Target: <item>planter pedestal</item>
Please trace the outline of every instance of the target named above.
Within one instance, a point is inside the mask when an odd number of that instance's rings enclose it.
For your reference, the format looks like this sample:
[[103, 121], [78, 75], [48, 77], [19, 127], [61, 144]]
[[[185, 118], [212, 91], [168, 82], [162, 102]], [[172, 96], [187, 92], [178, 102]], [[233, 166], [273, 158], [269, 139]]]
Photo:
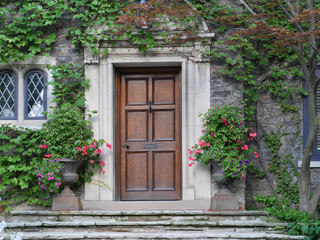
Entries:
[[234, 181], [234, 178], [228, 177], [224, 177], [224, 175], [220, 172], [218, 167], [214, 168], [213, 180], [215, 182], [219, 185], [220, 189], [211, 199], [211, 204], [210, 209], [214, 211], [239, 211], [239, 204], [237, 199], [234, 193], [233, 193], [228, 189], [228, 185]]
[[64, 164], [64, 167], [62, 177], [62, 184], [64, 185], [64, 189], [59, 195], [54, 198], [52, 208], [53, 211], [63, 211], [78, 210], [82, 210], [82, 206], [81, 203], [80, 198], [76, 196], [72, 190], [70, 189], [70, 185], [71, 185], [77, 182], [79, 177], [77, 173], [77, 170], [81, 163], [81, 161], [79, 161], [72, 159], [61, 159], [60, 162]]
[[214, 195], [211, 199], [211, 204], [210, 209], [214, 211], [239, 211], [239, 206], [238, 201], [235, 195], [228, 190], [226, 192], [224, 189], [220, 189], [217, 194]]

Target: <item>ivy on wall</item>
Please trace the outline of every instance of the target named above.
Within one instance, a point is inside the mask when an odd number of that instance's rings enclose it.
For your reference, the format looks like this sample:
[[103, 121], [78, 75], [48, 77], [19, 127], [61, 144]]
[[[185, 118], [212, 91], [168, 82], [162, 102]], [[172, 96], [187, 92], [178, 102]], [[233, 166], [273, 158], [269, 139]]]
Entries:
[[26, 201], [31, 204], [40, 204], [46, 206], [50, 206], [51, 203], [46, 194], [39, 190], [39, 186], [36, 184], [37, 180], [37, 176], [35, 174], [35, 170], [37, 165], [41, 160], [44, 154], [43, 150], [39, 146], [43, 137], [41, 130], [36, 130], [13, 126], [9, 124], [2, 124], [0, 127], [0, 159], [1, 157], [0, 166], [0, 194], [1, 192], [0, 206], [4, 206], [7, 212], [11, 209], [9, 205]]

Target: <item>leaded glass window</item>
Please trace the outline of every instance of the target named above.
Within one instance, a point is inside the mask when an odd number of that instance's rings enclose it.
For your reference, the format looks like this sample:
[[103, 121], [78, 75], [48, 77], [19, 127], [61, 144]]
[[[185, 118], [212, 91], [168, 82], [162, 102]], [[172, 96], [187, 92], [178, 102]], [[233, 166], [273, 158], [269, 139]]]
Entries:
[[16, 119], [17, 115], [17, 80], [16, 76], [12, 71], [6, 70], [0, 72], [0, 119]]
[[46, 78], [45, 74], [41, 71], [37, 70], [32, 70], [27, 74], [25, 79], [26, 89], [26, 94], [27, 98], [25, 104], [26, 118], [40, 118], [44, 119], [46, 117], [41, 113], [46, 110]]

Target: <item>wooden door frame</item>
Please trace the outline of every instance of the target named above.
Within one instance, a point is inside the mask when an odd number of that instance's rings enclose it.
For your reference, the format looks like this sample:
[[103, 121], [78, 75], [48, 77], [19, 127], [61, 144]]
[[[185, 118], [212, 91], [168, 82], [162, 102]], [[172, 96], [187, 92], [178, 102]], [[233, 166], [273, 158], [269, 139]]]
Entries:
[[180, 108], [179, 115], [180, 121], [178, 126], [180, 130], [179, 132], [180, 136], [180, 142], [178, 151], [180, 151], [180, 160], [179, 158], [180, 166], [180, 175], [179, 183], [180, 187], [180, 199], [182, 199], [182, 188], [183, 190], [182, 181], [182, 127], [182, 92], [181, 88], [182, 86], [181, 79], [182, 81], [181, 71], [181, 67], [176, 67], [168, 66], [166, 67], [120, 67], [115, 69], [115, 146], [115, 201], [121, 201], [120, 197], [121, 177], [121, 158], [120, 160], [121, 152], [121, 125], [120, 127], [121, 119], [120, 103], [121, 89], [121, 76], [125, 74], [147, 74], [158, 73], [162, 74], [167, 73], [176, 74], [178, 77], [178, 84], [179, 88], [178, 95], [180, 104]]

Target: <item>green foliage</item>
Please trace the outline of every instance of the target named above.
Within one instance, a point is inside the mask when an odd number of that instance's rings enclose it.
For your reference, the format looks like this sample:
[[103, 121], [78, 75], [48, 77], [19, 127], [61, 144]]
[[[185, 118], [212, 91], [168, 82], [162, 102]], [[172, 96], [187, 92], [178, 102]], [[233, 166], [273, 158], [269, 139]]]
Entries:
[[318, 239], [320, 231], [319, 222], [314, 222], [310, 213], [300, 211], [298, 206], [299, 200], [299, 187], [298, 180], [299, 174], [295, 165], [293, 164], [291, 155], [280, 155], [280, 148], [282, 144], [281, 138], [289, 133], [283, 132], [281, 134], [282, 124], [277, 131], [273, 131], [264, 134], [265, 141], [272, 154], [269, 165], [269, 171], [274, 173], [276, 182], [276, 195], [266, 196], [259, 195], [255, 196], [255, 200], [265, 205], [265, 209], [273, 216], [285, 221], [290, 222], [288, 226], [289, 234], [296, 235], [307, 235], [306, 239]]
[[[194, 37], [196, 33], [196, 28], [192, 24], [196, 18], [197, 14], [193, 11], [190, 13], [188, 5], [180, 1], [174, 1], [150, 0], [147, 5], [127, 1], [97, 0], [92, 1], [80, 0], [21, 0], [17, 1], [3, 0], [0, 6], [0, 62], [7, 63], [11, 60], [16, 61], [23, 60], [34, 57], [37, 54], [49, 55], [58, 33], [63, 34], [60, 28], [66, 28], [67, 32], [66, 37], [70, 37], [75, 47], [89, 47], [95, 55], [100, 53], [99, 44], [101, 40], [107, 40], [104, 42], [112, 46], [111, 40], [127, 40], [138, 47], [141, 52], [162, 44], [155, 40], [155, 36], [159, 35], [163, 37], [165, 42], [171, 44], [176, 40], [181, 42], [181, 39], [185, 39], [184, 42], [188, 42], [187, 38]], [[175, 25], [181, 25], [186, 26], [187, 30], [169, 37], [166, 30], [171, 21]], [[107, 48], [106, 47], [102, 53], [107, 54]], [[66, 22], [69, 23], [68, 27], [64, 27]], [[149, 27], [154, 28], [149, 31]]]
[[15, 1], [3, 0], [0, 9], [0, 62], [6, 63], [10, 60], [15, 61], [20, 60], [24, 60], [27, 58], [31, 58], [39, 53], [48, 53], [56, 39], [56, 33], [51, 32], [54, 29], [58, 29], [57, 21], [67, 9], [67, 6], [64, 0], [39, 0], [35, 1], [25, 0]]
[[47, 122], [43, 126], [43, 133], [45, 137], [43, 143], [48, 145], [48, 153], [53, 155], [54, 158], [74, 158], [77, 152], [77, 148], [81, 142], [91, 138], [92, 134], [93, 134], [90, 128], [91, 121], [85, 120], [85, 114], [78, 108], [70, 103], [63, 103], [60, 108], [53, 108], [53, 111], [49, 114], [49, 118]]
[[294, 223], [290, 223], [288, 227], [289, 229], [289, 234], [294, 235], [304, 235], [306, 236], [305, 240], [318, 240], [320, 237], [320, 222], [319, 220], [317, 221], [308, 221], [306, 224], [304, 221], [302, 225], [301, 222]]
[[95, 48], [98, 42], [103, 39], [110, 40], [116, 32], [119, 36], [123, 35], [118, 31], [117, 24], [115, 24], [115, 20], [119, 17], [120, 11], [126, 4], [121, 1], [101, 1], [93, 0], [95, 1], [77, 0], [70, 0], [69, 9], [69, 13], [72, 14], [72, 18], [76, 21], [76, 26], [69, 29], [68, 36], [72, 37], [72, 42], [77, 46], [89, 46], [94, 53], [97, 54], [99, 53], [99, 49]]
[[6, 124], [0, 125], [0, 126], [0, 191], [1, 198], [0, 205], [6, 206], [6, 210], [10, 210], [10, 205], [24, 201], [28, 201], [46, 206], [50, 204], [50, 196], [46, 193], [39, 191], [39, 187], [35, 184], [37, 180], [35, 174], [36, 166], [42, 159], [44, 152], [38, 147], [43, 137], [41, 130], [36, 130], [14, 126]]
[[84, 93], [84, 89], [88, 87], [90, 81], [86, 78], [84, 65], [80, 64], [72, 65], [74, 64], [59, 64], [55, 66], [47, 66], [47, 68], [51, 70], [53, 80], [46, 84], [53, 86], [53, 93], [54, 97], [53, 102], [56, 102], [57, 106], [60, 106], [65, 103], [69, 103], [79, 107], [83, 107], [85, 103]]

